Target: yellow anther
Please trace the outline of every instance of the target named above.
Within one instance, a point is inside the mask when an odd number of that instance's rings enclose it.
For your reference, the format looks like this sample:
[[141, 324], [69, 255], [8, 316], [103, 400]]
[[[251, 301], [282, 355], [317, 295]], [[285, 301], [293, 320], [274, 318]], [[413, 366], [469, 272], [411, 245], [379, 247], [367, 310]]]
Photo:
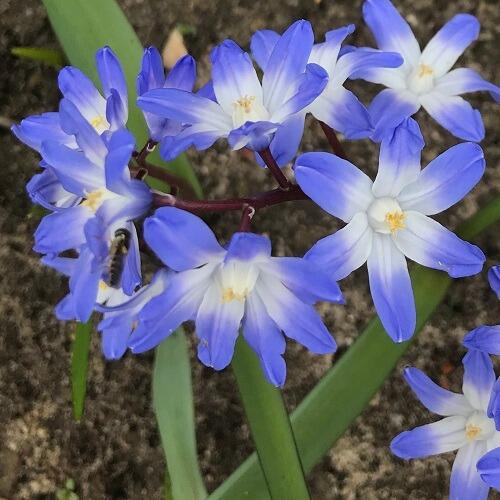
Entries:
[[98, 285], [100, 290], [103, 291], [105, 291], [108, 287], [108, 285], [102, 280], [100, 280]]
[[97, 115], [99, 116], [94, 117], [90, 122], [92, 126], [96, 129], [97, 129], [100, 127], [105, 126], [106, 128], [107, 123], [105, 119], [102, 115]]
[[95, 213], [102, 203], [105, 191], [103, 188], [100, 188], [91, 192], [87, 195], [85, 200], [80, 204], [87, 207]]
[[473, 424], [468, 424], [466, 427], [466, 436], [467, 440], [472, 441], [474, 440], [481, 434], [482, 430], [481, 428]]
[[405, 214], [402, 212], [388, 212], [385, 216], [385, 220], [389, 226], [391, 233], [395, 233], [397, 230], [405, 228]]
[[425, 64], [420, 64], [419, 69], [418, 77], [421, 78], [432, 75], [434, 72], [432, 67]]
[[253, 103], [255, 100], [255, 96], [244, 96], [239, 99], [235, 101], [233, 105], [242, 109], [244, 113], [249, 113], [252, 111]]
[[244, 301], [246, 297], [246, 289], [243, 293], [239, 293], [235, 292], [232, 288], [227, 288], [223, 290], [222, 297], [222, 301], [225, 303], [233, 301], [233, 300]]

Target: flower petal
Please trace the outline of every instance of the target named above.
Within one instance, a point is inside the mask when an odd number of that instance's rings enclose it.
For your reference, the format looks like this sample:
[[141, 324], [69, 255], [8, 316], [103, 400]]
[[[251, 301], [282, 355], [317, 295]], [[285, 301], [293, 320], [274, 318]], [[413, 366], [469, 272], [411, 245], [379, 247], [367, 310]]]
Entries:
[[474, 143], [462, 143], [452, 147], [433, 160], [420, 174], [417, 180], [405, 187], [398, 198], [399, 203], [404, 210], [416, 210], [426, 215], [431, 215], [439, 213], [453, 205], [465, 197], [470, 190], [480, 181], [485, 169], [485, 163], [484, 154], [480, 146]]
[[401, 252], [409, 258], [424, 266], [447, 272], [451, 277], [455, 278], [474, 275], [481, 271], [485, 260], [484, 254], [478, 247], [463, 240], [434, 220], [416, 211], [406, 211], [405, 228], [397, 231], [393, 236], [394, 241]]
[[252, 97], [259, 103], [262, 103], [262, 88], [249, 55], [245, 52], [232, 40], [225, 40], [213, 50], [211, 54], [212, 68], [212, 78], [214, 90], [218, 102], [227, 115], [233, 114], [234, 105], [238, 100], [247, 96]]
[[442, 416], [460, 415], [467, 417], [474, 411], [463, 394], [458, 394], [444, 389], [436, 384], [424, 373], [420, 369], [409, 367], [404, 370], [404, 375], [407, 382], [417, 397], [424, 406], [432, 412]]
[[251, 39], [250, 47], [252, 55], [260, 68], [265, 71], [270, 57], [280, 37], [279, 33], [272, 30], [257, 30], [252, 36]]
[[457, 454], [453, 466], [450, 479], [450, 499], [471, 500], [487, 500], [488, 497], [489, 487], [482, 479], [477, 469], [477, 462], [486, 452], [486, 443], [483, 441], [473, 441], [460, 449]]
[[500, 298], [500, 265], [495, 265], [497, 266], [492, 266], [488, 272], [488, 279], [490, 286], [497, 296]]
[[308, 109], [316, 119], [324, 122], [332, 128], [344, 134], [347, 139], [353, 140], [368, 137], [372, 132], [372, 126], [369, 113], [366, 108], [352, 92], [341, 86], [328, 85], [320, 96], [310, 105]]
[[245, 339], [258, 356], [266, 379], [272, 384], [279, 387], [283, 387], [286, 377], [286, 364], [283, 356], [286, 346], [286, 341], [280, 330], [276, 324], [268, 314], [262, 301], [257, 294], [251, 292], [246, 301], [245, 315], [243, 325], [243, 334]]
[[464, 446], [467, 442], [465, 432], [466, 418], [463, 416], [450, 416], [436, 422], [418, 427], [400, 434], [393, 439], [390, 446], [392, 453], [401, 458], [405, 459], [422, 458], [455, 450]]
[[262, 84], [264, 97], [264, 105], [271, 115], [288, 99], [291, 97], [291, 93], [296, 90], [290, 88], [291, 83], [295, 82], [296, 78], [304, 72], [313, 45], [314, 37], [311, 25], [308, 21], [300, 20], [292, 24], [283, 34], [277, 42], [269, 58], [263, 78]]
[[341, 280], [347, 276], [366, 262], [372, 250], [372, 240], [373, 232], [368, 224], [367, 215], [361, 212], [356, 214], [346, 226], [333, 234], [320, 240], [306, 253], [305, 258], [314, 262], [328, 273], [335, 280]]
[[385, 51], [393, 51], [401, 54], [405, 61], [405, 66], [416, 66], [421, 53], [419, 45], [410, 27], [389, 0], [366, 0], [363, 5], [363, 18], [375, 37], [378, 47]]
[[279, 281], [274, 278], [260, 275], [255, 288], [269, 315], [285, 334], [288, 337], [302, 344], [312, 352], [318, 354], [330, 353], [336, 351], [336, 343], [324, 325], [319, 315], [312, 306], [303, 302]]
[[[269, 146], [272, 155], [279, 167], [283, 167], [293, 160], [299, 147], [303, 134], [304, 129], [305, 113], [297, 113], [286, 120], [277, 128], [273, 138]], [[256, 159], [260, 166], [265, 166], [265, 164], [257, 154]]]
[[144, 238], [150, 247], [167, 266], [177, 271], [183, 271], [191, 268], [195, 268], [217, 258], [222, 258], [224, 251], [217, 241], [211, 229], [198, 217], [188, 212], [172, 207], [164, 207], [156, 210], [155, 214], [144, 221]]
[[468, 333], [463, 340], [463, 345], [469, 349], [474, 349], [491, 354], [500, 355], [500, 325], [489, 326], [485, 325], [481, 325]]
[[394, 342], [402, 342], [410, 339], [415, 330], [416, 320], [416, 313], [412, 287], [404, 255], [394, 244], [390, 236], [374, 233], [372, 251], [368, 259], [368, 265], [369, 281], [372, 298], [379, 317], [385, 329]]
[[417, 112], [421, 106], [418, 97], [413, 93], [407, 90], [383, 89], [373, 100], [368, 108], [374, 128], [374, 132], [372, 138], [374, 141], [379, 142], [388, 134], [392, 132], [400, 123]]
[[366, 210], [374, 198], [371, 192], [372, 182], [368, 176], [351, 163], [333, 154], [313, 152], [303, 154], [297, 158], [294, 168], [297, 182], [306, 194], [322, 208], [329, 213], [347, 222], [351, 220], [357, 212]]
[[500, 102], [500, 88], [484, 79], [474, 70], [467, 68], [458, 68], [447, 73], [437, 80], [435, 88], [437, 91], [447, 95], [458, 95], [469, 92], [484, 91], [488, 91], [496, 102]]
[[425, 144], [418, 124], [413, 119], [409, 118], [398, 125], [392, 134], [388, 134], [382, 141], [380, 148], [378, 171], [373, 187], [373, 194], [377, 197], [397, 197], [403, 188], [417, 179], [421, 169], [421, 152]]
[[463, 393], [473, 407], [478, 410], [487, 411], [488, 406], [492, 390], [496, 379], [491, 358], [488, 354], [482, 352], [477, 350], [469, 350], [462, 360], [464, 366], [463, 389]]
[[228, 301], [223, 300], [223, 290], [220, 282], [213, 282], [205, 294], [197, 314], [195, 323], [196, 333], [200, 341], [198, 348], [198, 358], [206, 365], [218, 370], [225, 368], [230, 362], [233, 356], [235, 343], [239, 333], [239, 328], [244, 313], [245, 301], [236, 299]]
[[478, 38], [480, 27], [479, 21], [473, 15], [467, 14], [457, 14], [440, 29], [429, 42], [422, 52], [420, 63], [432, 67], [437, 78], [448, 72], [470, 43]]
[[443, 127], [460, 139], [478, 142], [482, 141], [485, 134], [484, 125], [479, 111], [473, 108], [469, 103], [459, 96], [450, 96], [434, 91], [433, 92], [420, 96], [420, 101], [425, 110]]
[[477, 470], [482, 480], [488, 485], [500, 491], [500, 447], [492, 450], [481, 457], [477, 463]]

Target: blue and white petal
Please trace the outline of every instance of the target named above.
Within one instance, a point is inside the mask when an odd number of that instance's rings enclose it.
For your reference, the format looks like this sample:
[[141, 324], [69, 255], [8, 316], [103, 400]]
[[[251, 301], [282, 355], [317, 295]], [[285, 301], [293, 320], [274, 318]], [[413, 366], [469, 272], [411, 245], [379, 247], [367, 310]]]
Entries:
[[373, 200], [373, 196], [371, 191], [372, 183], [368, 176], [348, 161], [332, 154], [312, 152], [303, 154], [297, 158], [294, 168], [296, 178], [299, 185], [309, 197], [327, 212], [348, 222], [360, 211], [366, 211]]
[[484, 79], [474, 70], [467, 68], [457, 68], [444, 75], [437, 80], [435, 87], [436, 91], [440, 92], [446, 95], [458, 95], [470, 92], [483, 91], [488, 91], [496, 102], [500, 102], [500, 88]]
[[485, 441], [473, 441], [461, 448], [457, 454], [453, 466], [450, 479], [450, 499], [471, 500], [487, 500], [488, 497], [489, 487], [482, 479], [477, 469], [477, 462], [486, 452], [486, 445]]
[[491, 358], [488, 354], [482, 352], [477, 350], [470, 350], [464, 357], [462, 361], [464, 366], [463, 393], [471, 405], [476, 409], [486, 412], [488, 407], [493, 387], [496, 379]]
[[367, 0], [363, 5], [363, 17], [375, 37], [378, 47], [383, 50], [396, 52], [402, 55], [405, 61], [403, 69], [416, 66], [421, 54], [419, 45], [410, 27], [389, 0]]
[[477, 470], [482, 480], [488, 485], [500, 491], [500, 446], [490, 451], [481, 457], [477, 463]]
[[368, 259], [368, 269], [370, 289], [373, 301], [379, 317], [385, 329], [394, 342], [402, 342], [410, 339], [415, 330], [416, 320], [416, 313], [412, 287], [404, 255], [394, 244], [390, 236], [374, 233], [372, 251]]
[[286, 346], [286, 341], [279, 328], [269, 315], [260, 297], [255, 293], [251, 293], [246, 299], [245, 315], [243, 323], [243, 334], [245, 339], [258, 356], [266, 379], [272, 384], [279, 387], [283, 387], [286, 377], [286, 364], [283, 358]]
[[470, 349], [474, 349], [491, 354], [500, 355], [500, 325], [489, 326], [487, 325], [482, 325], [470, 331], [464, 338], [463, 341], [464, 346]]
[[463, 240], [434, 220], [416, 211], [405, 211], [405, 228], [397, 231], [393, 236], [394, 241], [401, 252], [409, 258], [422, 265], [447, 272], [450, 276], [455, 278], [474, 275], [480, 272], [485, 262], [485, 257], [483, 253], [478, 247]]
[[53, 168], [47, 167], [39, 174], [34, 175], [26, 185], [26, 189], [33, 203], [36, 203], [51, 211], [55, 211], [71, 207], [76, 205], [81, 201], [80, 197], [65, 190], [52, 169]]
[[450, 416], [436, 422], [418, 427], [400, 434], [393, 439], [390, 446], [392, 453], [401, 458], [405, 459], [422, 458], [455, 450], [467, 444], [465, 429], [466, 425], [466, 418], [463, 416]]
[[422, 52], [420, 63], [433, 68], [436, 79], [448, 72], [468, 46], [471, 43], [479, 36], [480, 24], [476, 17], [469, 14], [457, 14], [440, 29], [429, 42]]
[[404, 369], [404, 376], [407, 382], [421, 403], [428, 409], [434, 413], [443, 416], [461, 415], [465, 417], [469, 416], [474, 410], [463, 394], [458, 394], [444, 389], [433, 382], [427, 375], [417, 368], [409, 367]]
[[[300, 144], [303, 135], [305, 118], [305, 113], [297, 113], [286, 120], [277, 128], [273, 138], [269, 146], [271, 153], [277, 164], [281, 167], [285, 166], [294, 159]], [[262, 166], [266, 166], [260, 157], [256, 154], [256, 161]]]
[[217, 241], [211, 229], [198, 217], [188, 212], [172, 207], [164, 207], [156, 210], [155, 214], [144, 221], [144, 236], [147, 243], [163, 262], [169, 267], [177, 271], [182, 271], [200, 266], [223, 255], [224, 251]]
[[378, 171], [376, 178], [373, 185], [373, 194], [377, 197], [398, 197], [403, 188], [417, 179], [421, 170], [421, 152], [424, 146], [424, 141], [419, 126], [415, 120], [408, 118], [397, 127], [392, 134], [388, 134], [382, 141], [380, 148]]
[[404, 188], [398, 197], [398, 201], [404, 210], [416, 210], [426, 215], [432, 215], [442, 212], [464, 198], [468, 193], [480, 181], [485, 169], [485, 163], [484, 154], [480, 146], [474, 143], [463, 143], [452, 147], [431, 161], [427, 167], [423, 170], [415, 181]]
[[479, 111], [473, 108], [469, 103], [459, 96], [452, 96], [443, 94], [435, 90], [420, 96], [420, 102], [424, 109], [443, 127], [458, 138], [470, 141], [479, 142], [483, 139], [485, 134], [484, 125]]
[[266, 70], [267, 64], [274, 48], [280, 37], [278, 33], [272, 30], [257, 30], [252, 36], [250, 46], [252, 55], [260, 68], [264, 71]]
[[335, 280], [340, 280], [346, 277], [352, 272], [364, 264], [367, 260], [372, 250], [373, 231], [369, 225], [367, 217], [365, 213], [359, 212], [352, 219], [345, 227], [326, 237], [320, 240], [306, 253], [305, 258], [312, 261], [323, 269]]
[[389, 88], [382, 91], [373, 99], [368, 109], [374, 129], [372, 137], [374, 141], [379, 142], [389, 133], [399, 125], [406, 119], [414, 114], [419, 110], [421, 105], [418, 96], [406, 89], [397, 90]]

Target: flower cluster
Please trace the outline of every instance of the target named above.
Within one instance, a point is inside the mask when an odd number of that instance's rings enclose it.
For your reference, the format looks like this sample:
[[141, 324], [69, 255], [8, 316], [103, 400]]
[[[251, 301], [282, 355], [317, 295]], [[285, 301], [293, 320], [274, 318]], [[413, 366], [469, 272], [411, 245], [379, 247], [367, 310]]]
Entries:
[[[137, 102], [130, 103], [122, 66], [110, 47], [103, 47], [95, 56], [102, 92], [75, 67], [65, 67], [58, 76], [62, 97], [58, 111], [29, 117], [12, 129], [15, 136], [42, 155], [41, 170], [26, 186], [31, 199], [48, 211], [35, 232], [34, 250], [43, 255], [42, 262], [69, 277], [69, 293], [55, 308], [59, 319], [87, 321], [94, 311], [103, 315], [99, 325], [105, 357], [118, 359], [129, 349], [136, 354], [155, 347], [186, 321], [194, 321], [198, 340], [198, 358], [218, 371], [230, 364], [239, 332], [256, 353], [268, 382], [277, 386], [285, 384], [285, 338], [294, 339], [315, 354], [333, 353], [337, 346], [314, 306], [319, 300], [342, 304], [344, 299], [337, 283], [366, 262], [372, 299], [385, 330], [396, 343], [408, 340], [416, 329], [416, 313], [407, 259], [458, 278], [480, 273], [486, 258], [479, 248], [459, 238], [431, 217], [459, 202], [480, 181], [485, 169], [484, 153], [477, 143], [485, 136], [481, 116], [459, 94], [486, 89], [499, 101], [500, 88], [486, 81], [471, 69], [452, 69], [460, 54], [478, 35], [479, 23], [472, 15], [460, 14], [447, 23], [422, 51], [410, 28], [388, 0], [365, 0], [362, 13], [380, 48], [354, 47], [342, 43], [355, 30], [353, 24], [327, 31], [324, 41], [315, 44], [311, 23], [301, 19], [280, 34], [266, 29], [252, 35], [249, 54], [230, 39], [211, 50], [211, 80], [197, 87], [195, 60], [187, 54], [166, 75], [159, 52], [152, 47], [145, 50], [137, 83]], [[495, 403], [488, 401], [493, 388], [493, 373], [485, 351], [500, 354], [499, 327], [482, 327], [468, 336], [464, 396], [452, 395], [436, 388], [422, 373], [408, 368], [405, 377], [426, 406], [447, 417], [441, 423], [401, 435], [392, 443], [393, 452], [406, 458], [460, 448], [452, 481], [452, 493], [468, 487], [487, 491], [487, 487], [469, 466], [496, 444]], [[192, 146], [203, 151], [223, 137], [233, 151], [246, 148], [254, 152], [256, 164], [267, 168], [279, 187], [245, 198], [214, 200], [186, 198], [185, 182], [147, 159], [157, 145], [162, 158], [168, 162]], [[269, 237], [251, 232], [252, 219], [260, 208], [306, 198], [346, 224], [342, 229], [314, 244], [304, 257], [272, 257]], [[421, 153], [426, 143], [413, 116], [421, 107], [457, 138], [467, 140], [446, 150], [421, 169]], [[368, 139], [380, 144], [378, 171], [374, 181], [347, 159], [335, 132], [351, 140]], [[241, 210], [241, 224], [224, 247], [199, 215], [205, 211]], [[310, 152], [297, 156], [308, 113], [319, 122], [334, 152]], [[367, 106], [343, 85], [349, 79], [360, 79], [388, 86]], [[150, 133], [147, 143], [138, 145], [127, 127], [129, 103], [140, 107]], [[147, 284], [142, 283], [141, 261], [150, 251], [164, 264]], [[492, 468], [497, 456], [485, 456], [483, 478], [499, 481]], [[148, 175], [168, 182], [170, 192], [152, 190], [146, 181]], [[500, 272], [494, 268], [490, 273], [491, 284], [500, 294]], [[292, 163], [293, 181], [281, 168]]]

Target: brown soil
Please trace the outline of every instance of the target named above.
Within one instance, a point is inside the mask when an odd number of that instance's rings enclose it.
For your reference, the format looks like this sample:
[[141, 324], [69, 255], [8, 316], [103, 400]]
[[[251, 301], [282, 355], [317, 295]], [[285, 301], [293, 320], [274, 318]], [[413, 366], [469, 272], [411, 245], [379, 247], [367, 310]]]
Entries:
[[[31, 248], [35, 223], [23, 186], [37, 168], [38, 157], [16, 141], [6, 129], [0, 129], [0, 147], [4, 159], [0, 184], [0, 460], [0, 497], [8, 499], [49, 499], [70, 477], [76, 481], [76, 490], [83, 499], [161, 499], [163, 458], [150, 401], [151, 355], [125, 357], [121, 362], [107, 363], [101, 358], [97, 335], [93, 341], [86, 415], [81, 424], [72, 420], [68, 376], [72, 326], [56, 321], [51, 310], [65, 291], [65, 281], [40, 265]], [[445, 499], [453, 454], [405, 463], [391, 456], [387, 445], [397, 432], [434, 418], [420, 407], [402, 381], [398, 370], [390, 377], [362, 415], [308, 477], [314, 499]], [[200, 60], [202, 82], [208, 75], [207, 53], [213, 45], [229, 36], [245, 46], [254, 30], [267, 27], [281, 30], [300, 16], [312, 20], [318, 37], [327, 30], [353, 21], [359, 28], [351, 41], [355, 44], [373, 44], [360, 19], [361, 1], [294, 0], [270, 1], [120, 0], [144, 44], [162, 45], [168, 33], [178, 21], [196, 27], [196, 34], [187, 38], [188, 49]], [[0, 117], [17, 120], [34, 113], [57, 108], [56, 70], [10, 56], [9, 49], [15, 46], [57, 46], [43, 8], [37, 0], [0, 0], [0, 69]], [[498, 303], [489, 289], [484, 275], [458, 281], [399, 365], [415, 364], [454, 390], [459, 390], [461, 376], [460, 359], [463, 354], [460, 344], [464, 332], [481, 323], [498, 323]], [[193, 358], [193, 368], [199, 455], [207, 486], [211, 491], [253, 450], [231, 370], [215, 374]], [[426, 40], [457, 11], [477, 14], [482, 24], [481, 37], [462, 59], [464, 65], [478, 69], [489, 80], [500, 82], [499, 57], [500, 8], [495, 0], [420, 1], [396, 0], [421, 40]], [[330, 233], [337, 224], [312, 204], [299, 203], [262, 212], [256, 220], [256, 229], [272, 234], [276, 254], [299, 255], [320, 237]], [[242, 194], [269, 186], [266, 173], [241, 156], [219, 145], [205, 154], [189, 153], [207, 193], [214, 197]], [[466, 199], [442, 218], [451, 228], [494, 197], [500, 185], [498, 107], [484, 94], [472, 96], [473, 104], [481, 109], [488, 134], [483, 144], [489, 166], [483, 181]], [[344, 353], [373, 314], [364, 269], [341, 283], [347, 299], [347, 307], [323, 306], [324, 316]], [[290, 410], [295, 406], [334, 362], [330, 356], [314, 357], [291, 342], [287, 352], [289, 374], [284, 393]], [[422, 114], [421, 121], [429, 145], [424, 152], [424, 164], [456, 141]], [[346, 144], [349, 155], [372, 175], [376, 167], [377, 149], [367, 141]], [[491, 263], [500, 261], [500, 245], [494, 228], [477, 240]], [[310, 125], [303, 142], [303, 151], [328, 149], [316, 125]], [[210, 218], [221, 238], [226, 238], [235, 227], [235, 217], [219, 216]], [[366, 100], [373, 94], [373, 87], [356, 83], [357, 94]]]

